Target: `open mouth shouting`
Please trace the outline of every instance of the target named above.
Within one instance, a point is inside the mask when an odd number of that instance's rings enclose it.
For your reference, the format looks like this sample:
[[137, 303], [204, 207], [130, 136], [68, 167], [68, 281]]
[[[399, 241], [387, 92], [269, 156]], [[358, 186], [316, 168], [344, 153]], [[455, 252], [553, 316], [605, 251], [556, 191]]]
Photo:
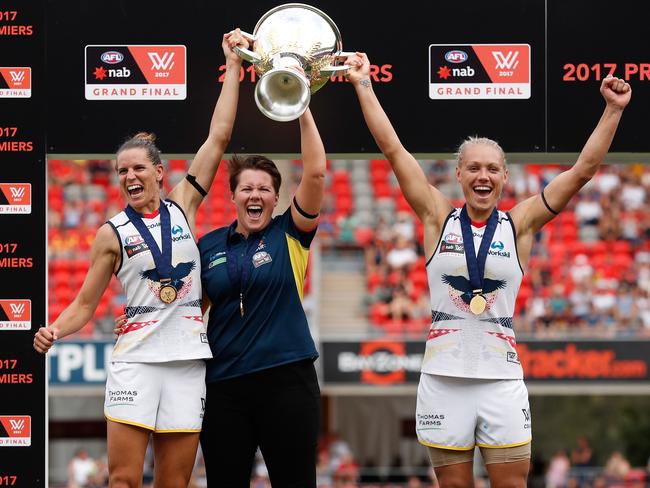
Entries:
[[131, 198], [136, 198], [141, 195], [144, 191], [144, 187], [142, 185], [138, 184], [127, 185], [127, 191]]
[[487, 198], [492, 192], [492, 187], [485, 185], [477, 185], [472, 188], [475, 194], [476, 194], [481, 198]]
[[246, 210], [247, 215], [251, 220], [256, 221], [257, 221], [261, 218], [263, 211], [263, 209], [261, 205], [257, 204], [247, 205]]

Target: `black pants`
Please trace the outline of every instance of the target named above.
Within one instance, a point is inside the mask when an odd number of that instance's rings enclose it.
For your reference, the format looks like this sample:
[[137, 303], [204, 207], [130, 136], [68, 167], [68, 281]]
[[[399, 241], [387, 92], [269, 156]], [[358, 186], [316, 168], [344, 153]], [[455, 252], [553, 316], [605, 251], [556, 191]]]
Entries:
[[317, 445], [320, 423], [320, 392], [314, 366], [312, 360], [304, 360], [235, 378], [214, 383], [207, 383], [206, 407], [200, 439], [205, 462], [208, 486], [214, 488], [248, 488], [256, 449], [260, 448], [267, 466], [272, 486], [276, 488], [316, 488], [315, 466]]

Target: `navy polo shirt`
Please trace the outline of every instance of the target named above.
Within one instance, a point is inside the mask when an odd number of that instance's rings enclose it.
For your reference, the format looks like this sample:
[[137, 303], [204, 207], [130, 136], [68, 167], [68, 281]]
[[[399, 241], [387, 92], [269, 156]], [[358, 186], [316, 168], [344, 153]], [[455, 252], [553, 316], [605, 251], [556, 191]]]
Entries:
[[[295, 227], [289, 207], [283, 214], [272, 219], [268, 226], [259, 233], [250, 235], [248, 240], [235, 231], [237, 221], [227, 227], [220, 228], [202, 237], [198, 244], [201, 255], [203, 290], [212, 303], [208, 323], [208, 335], [213, 358], [207, 361], [206, 382], [213, 382], [246, 374], [284, 364], [318, 356], [301, 301], [310, 245], [316, 230], [304, 234]], [[240, 312], [240, 291], [243, 297], [244, 316]]]

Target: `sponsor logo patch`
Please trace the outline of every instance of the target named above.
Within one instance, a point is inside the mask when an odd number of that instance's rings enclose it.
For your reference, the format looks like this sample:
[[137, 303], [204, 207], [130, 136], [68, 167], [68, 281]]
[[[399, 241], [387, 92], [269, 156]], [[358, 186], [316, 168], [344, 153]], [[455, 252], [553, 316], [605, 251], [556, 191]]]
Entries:
[[0, 415], [0, 446], [12, 447], [13, 446], [31, 446], [31, 416], [18, 416]]
[[87, 45], [85, 49], [85, 99], [90, 100], [184, 100], [186, 96], [186, 47], [182, 45]]
[[31, 300], [23, 299], [0, 299], [0, 330], [31, 330]]

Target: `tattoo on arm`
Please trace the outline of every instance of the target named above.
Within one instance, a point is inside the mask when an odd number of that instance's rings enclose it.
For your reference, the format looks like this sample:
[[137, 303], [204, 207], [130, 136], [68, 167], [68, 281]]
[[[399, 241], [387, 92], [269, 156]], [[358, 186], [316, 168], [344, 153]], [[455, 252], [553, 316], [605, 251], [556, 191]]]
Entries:
[[371, 83], [370, 79], [364, 79], [360, 81], [360, 83], [361, 85], [367, 88], [369, 88], [371, 87]]

